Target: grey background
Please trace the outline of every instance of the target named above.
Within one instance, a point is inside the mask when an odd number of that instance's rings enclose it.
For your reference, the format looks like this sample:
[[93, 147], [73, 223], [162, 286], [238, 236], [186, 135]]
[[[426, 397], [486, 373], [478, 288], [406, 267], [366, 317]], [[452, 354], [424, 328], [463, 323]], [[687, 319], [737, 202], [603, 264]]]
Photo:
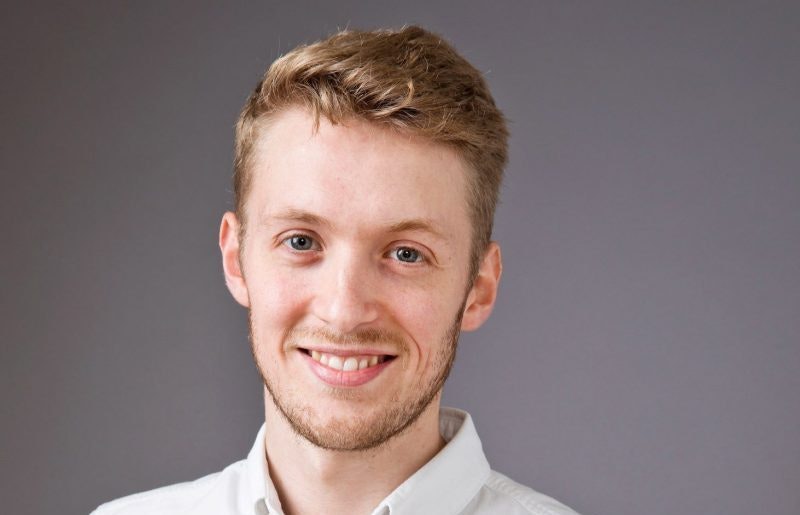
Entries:
[[230, 205], [232, 125], [244, 99], [265, 67], [282, 52], [346, 26], [365, 28], [419, 23], [443, 34], [486, 74], [498, 101], [512, 121], [511, 160], [495, 233], [504, 248], [506, 271], [495, 315], [480, 332], [463, 337], [457, 363], [445, 393], [446, 402], [472, 411], [493, 467], [590, 515], [800, 514], [800, 135], [800, 3], [790, 1], [664, 2], [440, 2], [399, 2], [22, 2], [2, 5], [2, 55], [0, 320], [0, 470], [3, 513], [84, 513], [110, 498], [210, 473], [246, 455], [262, 418], [261, 391], [247, 348], [245, 312], [230, 299], [223, 282], [216, 241], [219, 217]]

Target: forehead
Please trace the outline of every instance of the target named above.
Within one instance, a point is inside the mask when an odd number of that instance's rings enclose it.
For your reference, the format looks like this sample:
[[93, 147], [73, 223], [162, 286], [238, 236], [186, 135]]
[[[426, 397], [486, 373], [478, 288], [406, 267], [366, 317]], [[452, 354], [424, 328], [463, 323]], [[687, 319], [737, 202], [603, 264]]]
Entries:
[[456, 151], [447, 146], [361, 120], [353, 119], [343, 124], [333, 125], [323, 117], [316, 128], [313, 117], [304, 109], [294, 108], [276, 115], [260, 131], [255, 145], [251, 171], [253, 175], [248, 200], [248, 213], [262, 220], [287, 209], [308, 211], [335, 222], [339, 220], [353, 226], [366, 226], [372, 223], [393, 223], [411, 218], [428, 220], [444, 231], [457, 232], [470, 229], [467, 196], [467, 167]]

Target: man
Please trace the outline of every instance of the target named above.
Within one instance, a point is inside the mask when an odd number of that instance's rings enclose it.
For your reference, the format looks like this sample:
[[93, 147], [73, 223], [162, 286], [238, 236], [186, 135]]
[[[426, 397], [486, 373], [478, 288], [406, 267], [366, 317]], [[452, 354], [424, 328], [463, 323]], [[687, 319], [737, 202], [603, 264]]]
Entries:
[[96, 514], [171, 513], [216, 514], [433, 514], [480, 513], [575, 514], [569, 508], [490, 470], [469, 414], [440, 407], [441, 389], [453, 363], [459, 332], [478, 328], [491, 314], [501, 273], [500, 248], [490, 239], [496, 199], [507, 152], [507, 127], [480, 74], [440, 38], [418, 27], [397, 31], [343, 32], [315, 44], [298, 48], [274, 62], [244, 108], [237, 125], [234, 181], [235, 211], [223, 215], [219, 237], [226, 283], [234, 298], [249, 311], [252, 352], [265, 387], [265, 422], [247, 459], [205, 478], [117, 500], [98, 509]]

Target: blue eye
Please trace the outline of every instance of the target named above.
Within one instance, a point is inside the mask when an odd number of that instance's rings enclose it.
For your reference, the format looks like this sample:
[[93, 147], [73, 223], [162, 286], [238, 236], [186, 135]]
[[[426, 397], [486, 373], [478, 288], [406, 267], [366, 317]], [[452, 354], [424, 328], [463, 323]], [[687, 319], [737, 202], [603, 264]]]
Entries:
[[422, 261], [422, 257], [420, 253], [416, 250], [412, 248], [408, 247], [399, 247], [394, 250], [394, 255], [396, 259], [402, 262], [410, 263], [414, 263]]
[[309, 236], [300, 234], [289, 237], [283, 242], [287, 244], [294, 250], [299, 251], [307, 251], [312, 250], [317, 247], [316, 242]]

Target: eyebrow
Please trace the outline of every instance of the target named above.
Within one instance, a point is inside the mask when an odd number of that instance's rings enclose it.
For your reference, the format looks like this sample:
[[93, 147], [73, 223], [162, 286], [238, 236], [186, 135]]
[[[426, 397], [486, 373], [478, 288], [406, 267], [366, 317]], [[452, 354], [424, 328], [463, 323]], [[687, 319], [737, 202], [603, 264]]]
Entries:
[[[438, 238], [446, 239], [443, 232], [437, 228], [435, 223], [430, 220], [423, 218], [414, 218], [402, 220], [392, 223], [388, 226], [387, 231], [391, 233], [397, 233], [415, 231], [427, 232]], [[322, 226], [330, 229], [334, 226], [328, 219], [307, 211], [291, 208], [269, 216], [268, 218], [284, 221], [297, 222], [318, 226]]]
[[332, 224], [327, 219], [307, 211], [290, 208], [286, 210], [273, 215], [270, 215], [266, 218], [270, 218], [284, 221], [299, 222], [311, 225], [324, 226], [328, 228], [332, 228]]
[[437, 237], [444, 239], [443, 233], [437, 229], [434, 223], [426, 219], [409, 219], [407, 220], [403, 220], [392, 224], [388, 227], [389, 232], [396, 233], [410, 231], [418, 231], [427, 232]]

